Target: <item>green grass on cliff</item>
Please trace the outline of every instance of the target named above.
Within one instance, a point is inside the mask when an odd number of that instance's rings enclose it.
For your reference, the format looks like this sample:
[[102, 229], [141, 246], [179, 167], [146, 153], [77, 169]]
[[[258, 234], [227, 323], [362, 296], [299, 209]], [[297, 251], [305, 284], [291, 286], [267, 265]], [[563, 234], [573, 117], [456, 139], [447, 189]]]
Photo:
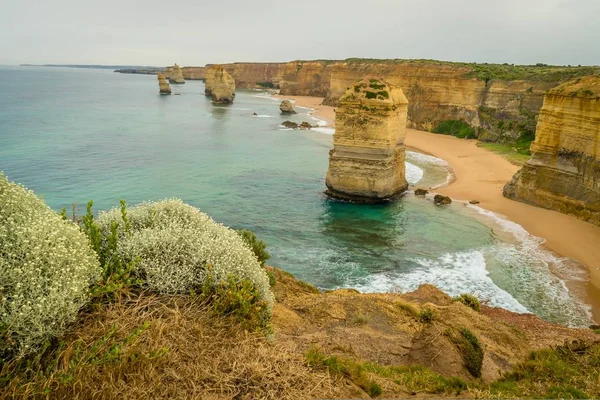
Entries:
[[436, 133], [451, 135], [460, 138], [464, 138], [468, 139], [475, 138], [476, 136], [474, 128], [469, 125], [468, 123], [463, 120], [448, 120], [444, 121], [441, 121], [431, 132]]
[[[339, 62], [351, 64], [406, 64], [429, 65], [441, 65], [458, 68], [467, 68], [471, 70], [463, 75], [467, 78], [476, 78], [483, 81], [496, 80], [505, 80], [509, 81], [518, 80], [525, 80], [543, 82], [560, 82], [569, 80], [577, 77], [596, 74], [600, 74], [600, 66], [557, 66], [544, 64], [528, 65], [477, 63], [456, 62], [424, 59], [376, 59], [350, 58]], [[318, 60], [327, 64], [333, 63], [336, 61], [330, 60]]]

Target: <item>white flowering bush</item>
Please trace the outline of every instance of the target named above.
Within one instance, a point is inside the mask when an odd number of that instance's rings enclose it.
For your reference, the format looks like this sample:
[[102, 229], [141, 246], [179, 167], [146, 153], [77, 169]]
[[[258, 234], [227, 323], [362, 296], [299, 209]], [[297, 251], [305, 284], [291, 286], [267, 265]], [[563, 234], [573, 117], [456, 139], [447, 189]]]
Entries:
[[0, 172], [0, 359], [4, 355], [24, 354], [35, 350], [48, 340], [63, 333], [68, 324], [74, 321], [80, 309], [89, 300], [89, 286], [100, 276], [99, 262], [86, 237], [76, 225], [61, 218], [30, 190], [10, 181]]
[[[251, 292], [255, 291], [259, 301], [264, 303], [264, 311], [269, 314], [274, 300], [266, 272], [251, 249], [235, 231], [215, 222], [207, 215], [179, 200], [174, 199], [150, 203], [144, 203], [127, 209], [124, 220], [122, 208], [117, 208], [99, 215], [97, 222], [103, 237], [111, 236], [111, 228], [118, 224], [118, 254], [126, 262], [134, 262], [133, 272], [152, 289], [164, 293], [185, 293], [202, 288], [206, 290], [209, 285], [215, 292], [226, 287], [241, 285], [249, 297], [255, 296]], [[251, 288], [245, 286], [242, 282], [251, 282]]]

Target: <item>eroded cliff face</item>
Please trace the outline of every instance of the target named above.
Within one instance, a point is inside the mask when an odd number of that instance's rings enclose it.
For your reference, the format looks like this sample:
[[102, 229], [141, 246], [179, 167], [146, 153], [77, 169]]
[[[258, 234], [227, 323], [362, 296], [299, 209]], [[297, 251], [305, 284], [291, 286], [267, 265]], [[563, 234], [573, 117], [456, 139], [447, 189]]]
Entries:
[[213, 103], [232, 103], [235, 96], [236, 83], [231, 75], [220, 65], [214, 65], [207, 68], [205, 75], [206, 76], [205, 87], [205, 94], [212, 98]]
[[513, 199], [572, 215], [600, 226], [600, 76], [590, 76], [577, 79], [552, 89], [546, 93], [538, 122], [535, 142], [531, 145], [532, 157], [504, 188], [504, 195]]
[[408, 119], [410, 128], [432, 131], [440, 122], [450, 120], [463, 120], [475, 128], [480, 139], [491, 141], [510, 141], [516, 139], [527, 131], [532, 132], [535, 128], [535, 118], [541, 108], [544, 91], [556, 85], [556, 83], [521, 81], [483, 80], [470, 76], [472, 71], [469, 67], [461, 65], [431, 62], [407, 62], [394, 63], [336, 63], [331, 66], [331, 84], [325, 102], [334, 105], [336, 101], [352, 82], [370, 74], [381, 76], [392, 84], [402, 88], [409, 102]]
[[[280, 84], [286, 63], [233, 63], [222, 65], [225, 69], [234, 79], [238, 88], [243, 88], [250, 89], [259, 87], [272, 88], [278, 88]], [[211, 67], [210, 63], [207, 68]]]
[[408, 103], [401, 89], [395, 87], [381, 80], [372, 78], [362, 80], [352, 84], [339, 101], [339, 107], [336, 113], [334, 147], [330, 152], [329, 167], [326, 178], [327, 194], [331, 197], [355, 202], [372, 203], [386, 201], [405, 191], [408, 186], [405, 177], [405, 152], [404, 143]]
[[205, 67], [182, 67], [181, 70], [184, 79], [187, 80], [204, 80], [205, 78]]
[[164, 75], [158, 72], [157, 76], [159, 85], [159, 93], [162, 94], [171, 94], [171, 88]]

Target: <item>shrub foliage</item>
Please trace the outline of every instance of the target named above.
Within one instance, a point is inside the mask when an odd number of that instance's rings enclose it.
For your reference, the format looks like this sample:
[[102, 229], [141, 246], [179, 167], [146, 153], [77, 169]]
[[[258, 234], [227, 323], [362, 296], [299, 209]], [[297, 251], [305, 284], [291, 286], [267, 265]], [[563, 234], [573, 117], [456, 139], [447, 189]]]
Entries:
[[470, 294], [462, 294], [452, 299], [454, 300], [452, 301], [458, 301], [471, 308], [477, 312], [481, 312], [481, 306], [479, 300], [474, 296]]
[[264, 266], [266, 261], [270, 258], [270, 254], [266, 250], [266, 243], [258, 238], [252, 231], [246, 230], [238, 230], [237, 232], [253, 252], [262, 266]]
[[[131, 273], [153, 290], [163, 293], [187, 293], [191, 291], [207, 292], [206, 283], [210, 283], [214, 291], [222, 293], [224, 287], [240, 286], [245, 293], [244, 298], [249, 299], [256, 311], [261, 311], [268, 315], [273, 302], [273, 295], [270, 290], [269, 280], [265, 271], [248, 245], [235, 231], [215, 222], [207, 215], [179, 200], [166, 200], [153, 203], [144, 203], [127, 209], [123, 206], [100, 214], [97, 223], [103, 238], [99, 254], [104, 254], [110, 245], [108, 238], [115, 237], [117, 242], [113, 257], [119, 258], [123, 265], [132, 265]], [[241, 299], [235, 298], [233, 302]]]
[[464, 138], [468, 139], [476, 137], [475, 130], [467, 123], [463, 120], [447, 120], [439, 123], [433, 130], [434, 133], [438, 133], [451, 135], [460, 138]]
[[100, 272], [99, 262], [86, 237], [76, 225], [65, 220], [51, 209], [30, 190], [11, 182], [0, 172], [0, 357], [31, 352], [42, 346], [46, 341], [63, 333], [68, 324], [74, 321], [81, 307], [88, 301], [90, 284], [99, 278]]

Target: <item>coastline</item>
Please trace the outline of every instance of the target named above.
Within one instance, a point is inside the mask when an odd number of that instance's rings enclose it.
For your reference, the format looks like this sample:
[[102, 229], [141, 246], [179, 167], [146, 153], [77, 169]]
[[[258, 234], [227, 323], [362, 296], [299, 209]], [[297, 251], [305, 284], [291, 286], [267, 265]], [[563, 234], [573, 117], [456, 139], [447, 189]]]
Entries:
[[[502, 188], [520, 168], [498, 154], [477, 146], [477, 140], [467, 140], [407, 128], [406, 146], [445, 160], [454, 171], [454, 177], [446, 186], [435, 188], [435, 192], [463, 201], [478, 200], [481, 208], [495, 213], [520, 225], [531, 234], [545, 240], [544, 247], [561, 256], [569, 258], [584, 265], [589, 273], [590, 280], [587, 285], [586, 302], [592, 306], [593, 319], [600, 322], [600, 227], [591, 224], [558, 212], [540, 208], [505, 198], [502, 193]], [[327, 122], [329, 126], [333, 126], [335, 115], [334, 107], [322, 105], [322, 98], [303, 96], [284, 96], [279, 95], [275, 97], [293, 99], [296, 105], [315, 109], [310, 114]]]

